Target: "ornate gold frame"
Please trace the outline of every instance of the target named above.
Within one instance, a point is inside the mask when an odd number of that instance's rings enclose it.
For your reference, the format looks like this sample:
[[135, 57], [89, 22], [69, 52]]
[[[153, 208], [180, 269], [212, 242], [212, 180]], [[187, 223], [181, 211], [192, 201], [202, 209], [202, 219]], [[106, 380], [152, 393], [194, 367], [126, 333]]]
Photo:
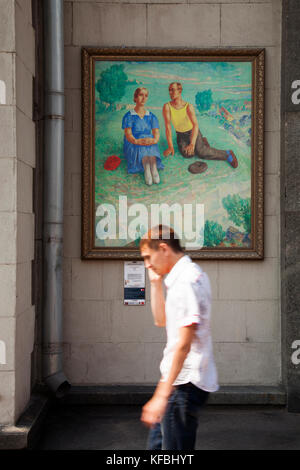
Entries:
[[251, 260], [264, 258], [264, 185], [263, 170], [264, 148], [264, 83], [265, 49], [146, 49], [124, 48], [89, 48], [82, 48], [82, 250], [81, 255], [82, 259], [141, 259], [138, 249], [104, 248], [95, 247], [94, 240], [95, 213], [94, 208], [94, 90], [94, 64], [96, 60], [112, 60], [120, 61], [124, 60], [171, 61], [220, 61], [225, 59], [232, 61], [252, 61], [252, 97], [253, 101], [252, 124], [252, 145], [251, 204], [253, 241], [251, 249], [241, 248], [203, 248], [198, 251], [185, 251], [194, 259], [244, 259]]

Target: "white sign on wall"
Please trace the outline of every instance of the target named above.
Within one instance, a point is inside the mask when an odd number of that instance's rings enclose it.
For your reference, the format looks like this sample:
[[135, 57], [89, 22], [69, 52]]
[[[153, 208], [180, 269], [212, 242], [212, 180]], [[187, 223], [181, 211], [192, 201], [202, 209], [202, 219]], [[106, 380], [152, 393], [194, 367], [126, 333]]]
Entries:
[[129, 262], [124, 262], [124, 305], [145, 305], [145, 267], [143, 261], [131, 261]]

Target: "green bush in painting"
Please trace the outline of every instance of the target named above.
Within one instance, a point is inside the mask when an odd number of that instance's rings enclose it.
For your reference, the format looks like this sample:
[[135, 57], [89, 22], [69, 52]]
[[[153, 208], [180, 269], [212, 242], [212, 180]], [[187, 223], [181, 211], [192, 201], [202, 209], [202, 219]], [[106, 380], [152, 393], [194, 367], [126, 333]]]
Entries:
[[209, 90], [205, 90], [202, 92], [198, 92], [196, 95], [195, 99], [196, 105], [199, 111], [206, 111], [210, 109], [213, 101], [212, 96], [212, 92], [209, 88]]
[[250, 198], [243, 199], [237, 194], [233, 195], [228, 195], [227, 197], [223, 198], [222, 202], [224, 207], [227, 211], [230, 219], [233, 223], [239, 227], [242, 226], [248, 234], [251, 232], [251, 207]]
[[124, 71], [124, 64], [114, 65], [110, 67], [106, 70], [101, 73], [100, 78], [97, 82], [96, 88], [99, 93], [101, 102], [108, 103], [112, 106], [112, 105], [121, 100], [125, 93], [126, 86], [128, 81], [128, 77]]
[[205, 223], [204, 232], [204, 246], [209, 247], [211, 247], [219, 245], [223, 240], [225, 236], [225, 232], [223, 230], [222, 226], [216, 222], [211, 221], [207, 220]]

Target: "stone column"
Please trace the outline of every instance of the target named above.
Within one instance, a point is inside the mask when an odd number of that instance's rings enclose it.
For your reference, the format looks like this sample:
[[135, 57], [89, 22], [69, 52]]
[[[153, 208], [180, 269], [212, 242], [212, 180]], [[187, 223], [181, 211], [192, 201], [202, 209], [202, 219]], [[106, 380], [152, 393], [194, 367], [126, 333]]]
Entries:
[[0, 228], [0, 378], [0, 426], [15, 423], [29, 401], [31, 389], [31, 354], [33, 347], [35, 311], [31, 301], [31, 265], [34, 255], [34, 217], [32, 205], [33, 171], [35, 164], [35, 132], [32, 120], [32, 84], [35, 68], [34, 33], [31, 16], [31, 0], [1, 0], [0, 5]]
[[300, 2], [296, 0], [283, 0], [282, 70], [282, 137], [281, 184], [281, 244], [282, 248], [281, 271], [282, 306], [283, 370], [286, 380], [288, 410], [292, 412], [300, 412], [300, 193], [299, 189], [300, 175], [300, 38], [299, 34], [300, 26]]

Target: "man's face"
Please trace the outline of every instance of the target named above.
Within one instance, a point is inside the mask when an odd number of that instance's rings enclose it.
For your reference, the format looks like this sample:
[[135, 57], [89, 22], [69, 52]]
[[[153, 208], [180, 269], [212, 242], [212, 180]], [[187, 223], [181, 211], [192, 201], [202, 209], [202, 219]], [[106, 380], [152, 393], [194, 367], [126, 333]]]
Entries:
[[167, 256], [166, 249], [165, 251], [161, 245], [158, 250], [152, 249], [145, 244], [141, 249], [141, 255], [144, 260], [145, 266], [147, 269], [151, 269], [157, 274], [161, 276], [167, 274], [168, 270]]
[[169, 88], [169, 89], [170, 98], [173, 100], [177, 98], [181, 95], [181, 89], [177, 87], [179, 86], [176, 84], [172, 84]]

